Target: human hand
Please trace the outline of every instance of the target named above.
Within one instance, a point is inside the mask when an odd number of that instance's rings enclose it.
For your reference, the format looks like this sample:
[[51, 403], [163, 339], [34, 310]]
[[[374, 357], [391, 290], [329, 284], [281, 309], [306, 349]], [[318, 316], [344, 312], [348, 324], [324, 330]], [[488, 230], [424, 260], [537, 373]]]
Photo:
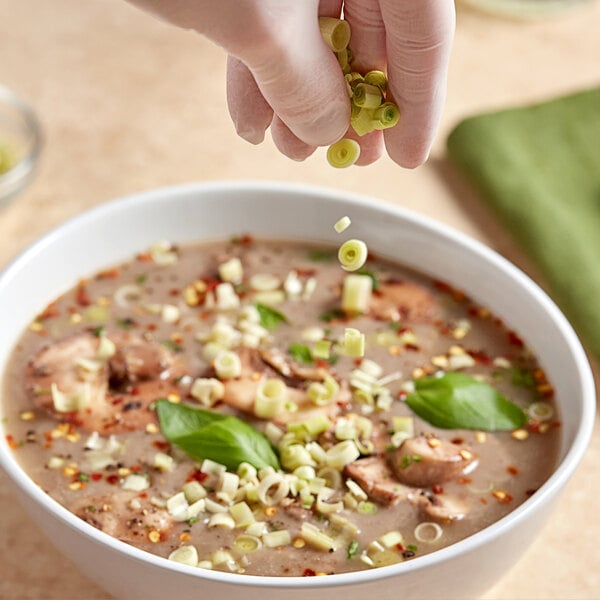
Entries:
[[[282, 0], [167, 0], [128, 0], [180, 27], [195, 30], [216, 42], [228, 52], [227, 79], [227, 95], [230, 114], [239, 136], [254, 144], [261, 143], [268, 127], [278, 150], [292, 159], [302, 160], [314, 152], [317, 146], [329, 145], [344, 136], [356, 139], [362, 147], [358, 165], [370, 164], [381, 156], [385, 148], [392, 159], [403, 167], [413, 168], [426, 161], [440, 118], [445, 96], [446, 74], [454, 28], [454, 3], [449, 0]], [[383, 132], [375, 131], [360, 137], [348, 129], [350, 110], [345, 81], [336, 58], [323, 41], [319, 30], [318, 16], [340, 17], [342, 8], [352, 30], [351, 47], [354, 55], [353, 70], [387, 69], [389, 93], [400, 109], [401, 118], [396, 126]]]

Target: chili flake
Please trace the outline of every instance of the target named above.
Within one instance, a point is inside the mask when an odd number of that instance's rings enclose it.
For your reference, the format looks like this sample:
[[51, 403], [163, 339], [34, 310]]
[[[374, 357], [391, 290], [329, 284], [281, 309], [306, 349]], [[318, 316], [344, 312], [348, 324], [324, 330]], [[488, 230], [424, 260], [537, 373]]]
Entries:
[[492, 494], [498, 501], [500, 503], [504, 504], [509, 503], [513, 500], [512, 496], [505, 491], [500, 489], [498, 490], [493, 490]]

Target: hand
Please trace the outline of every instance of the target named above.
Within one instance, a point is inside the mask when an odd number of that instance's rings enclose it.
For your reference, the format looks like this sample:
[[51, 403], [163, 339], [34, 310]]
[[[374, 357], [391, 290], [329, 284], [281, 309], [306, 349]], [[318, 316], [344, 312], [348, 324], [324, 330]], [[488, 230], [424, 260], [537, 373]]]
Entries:
[[[255, 145], [263, 141], [266, 129], [270, 127], [273, 140], [280, 151], [291, 158], [301, 160], [312, 154], [317, 146], [329, 145], [344, 136], [356, 139], [361, 144], [361, 155], [357, 164], [370, 164], [381, 156], [385, 147], [390, 157], [402, 167], [413, 168], [426, 161], [440, 118], [445, 96], [446, 75], [455, 22], [453, 0], [246, 0], [128, 0], [180, 27], [195, 30], [216, 42], [228, 52], [227, 95], [230, 114], [239, 135]], [[343, 4], [344, 18], [351, 24], [352, 34], [350, 45], [354, 55], [353, 69], [360, 71], [387, 68], [390, 93], [402, 113], [398, 125], [384, 132], [376, 131], [360, 137], [348, 130], [350, 108], [343, 75], [335, 57], [321, 38], [317, 16], [340, 16]]]

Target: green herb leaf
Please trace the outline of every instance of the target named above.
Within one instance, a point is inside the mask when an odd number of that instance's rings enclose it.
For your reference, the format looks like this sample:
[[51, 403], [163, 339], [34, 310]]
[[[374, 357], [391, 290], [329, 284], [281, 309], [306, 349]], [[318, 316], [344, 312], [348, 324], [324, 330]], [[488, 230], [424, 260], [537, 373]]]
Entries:
[[104, 326], [101, 326], [97, 327], [92, 330], [92, 334], [96, 337], [100, 337], [105, 335], [106, 334], [106, 330]]
[[309, 260], [316, 262], [330, 262], [334, 261], [336, 257], [336, 253], [334, 251], [315, 248], [309, 250], [308, 255]]
[[280, 312], [266, 305], [257, 302], [255, 305], [259, 313], [260, 319], [260, 324], [268, 330], [271, 331], [275, 329], [280, 323], [288, 323], [288, 320], [286, 316]]
[[174, 352], [179, 353], [183, 351], [183, 347], [179, 344], [171, 340], [165, 340], [161, 342], [163, 346], [173, 351]]
[[358, 554], [359, 544], [357, 540], [352, 540], [349, 544], [347, 550], [347, 559], [351, 559]]
[[314, 362], [311, 351], [309, 347], [305, 345], [297, 343], [292, 343], [288, 349], [289, 354], [298, 362], [306, 364], [313, 364]]
[[147, 275], [143, 274], [140, 274], [135, 277], [135, 282], [139, 285], [141, 285], [145, 283], [147, 279]]
[[512, 384], [517, 386], [530, 388], [535, 386], [535, 380], [531, 371], [527, 369], [518, 367], [515, 367], [510, 370], [511, 376], [511, 380]]
[[129, 318], [126, 318], [122, 319], [118, 319], [116, 323], [118, 327], [124, 330], [129, 330], [135, 325], [135, 321], [133, 319]]
[[450, 372], [440, 377], [428, 377], [415, 380], [415, 391], [407, 396], [406, 403], [416, 414], [434, 426], [449, 429], [469, 429], [489, 431], [512, 430], [523, 426], [527, 420], [523, 410], [503, 396], [491, 386], [472, 377], [461, 373]]
[[360, 275], [365, 275], [371, 278], [372, 282], [372, 290], [376, 290], [380, 287], [379, 278], [377, 274], [373, 271], [364, 267], [358, 270], [354, 273]]
[[346, 320], [347, 316], [340, 308], [335, 308], [322, 314], [321, 314], [319, 318], [321, 321], [330, 322], [334, 320]]
[[268, 439], [248, 424], [235, 417], [223, 415], [205, 409], [195, 409], [182, 404], [176, 404], [160, 398], [155, 404], [162, 432], [169, 441], [184, 451], [195, 460], [209, 459], [225, 465], [230, 471], [235, 471], [241, 462], [247, 462], [258, 469], [270, 466], [278, 470], [279, 466], [278, 459]]

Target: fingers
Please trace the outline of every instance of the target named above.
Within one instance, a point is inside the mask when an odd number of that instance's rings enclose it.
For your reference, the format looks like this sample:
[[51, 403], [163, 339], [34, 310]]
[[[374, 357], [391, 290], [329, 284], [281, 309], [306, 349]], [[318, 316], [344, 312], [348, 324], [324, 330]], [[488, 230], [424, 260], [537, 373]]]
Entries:
[[304, 142], [294, 135], [281, 119], [275, 115], [271, 125], [271, 134], [274, 144], [281, 153], [294, 160], [298, 161], [302, 161], [309, 157], [316, 150], [316, 146], [309, 145]]
[[380, 0], [381, 12], [385, 24], [388, 67], [389, 89], [400, 110], [401, 116], [398, 125], [385, 131], [384, 135], [387, 151], [391, 158], [403, 167], [413, 168], [423, 163], [427, 159], [441, 115], [444, 101], [448, 65], [455, 24], [454, 3], [447, 0]]
[[344, 7], [344, 16], [351, 26], [351, 36], [350, 45], [354, 58], [352, 65], [353, 69], [362, 73], [374, 69], [384, 69], [386, 62], [385, 31], [378, 0], [346, 0]]
[[255, 53], [246, 60], [241, 56], [248, 66], [259, 88], [267, 102], [292, 133], [309, 146], [327, 145], [341, 138], [347, 128], [350, 110], [344, 78], [336, 58], [323, 41], [319, 30], [316, 5], [305, 1], [291, 4], [285, 16], [280, 19], [277, 27], [270, 29], [269, 52]]
[[360, 155], [355, 165], [360, 166], [365, 166], [374, 163], [383, 155], [384, 149], [383, 135], [381, 131], [374, 131], [359, 137], [350, 126], [344, 137], [356, 140], [360, 146]]
[[273, 111], [262, 95], [251, 73], [241, 61], [234, 57], [228, 55], [227, 64], [227, 102], [230, 115], [238, 135], [252, 144], [258, 144], [263, 141], [265, 133], [273, 118]]

